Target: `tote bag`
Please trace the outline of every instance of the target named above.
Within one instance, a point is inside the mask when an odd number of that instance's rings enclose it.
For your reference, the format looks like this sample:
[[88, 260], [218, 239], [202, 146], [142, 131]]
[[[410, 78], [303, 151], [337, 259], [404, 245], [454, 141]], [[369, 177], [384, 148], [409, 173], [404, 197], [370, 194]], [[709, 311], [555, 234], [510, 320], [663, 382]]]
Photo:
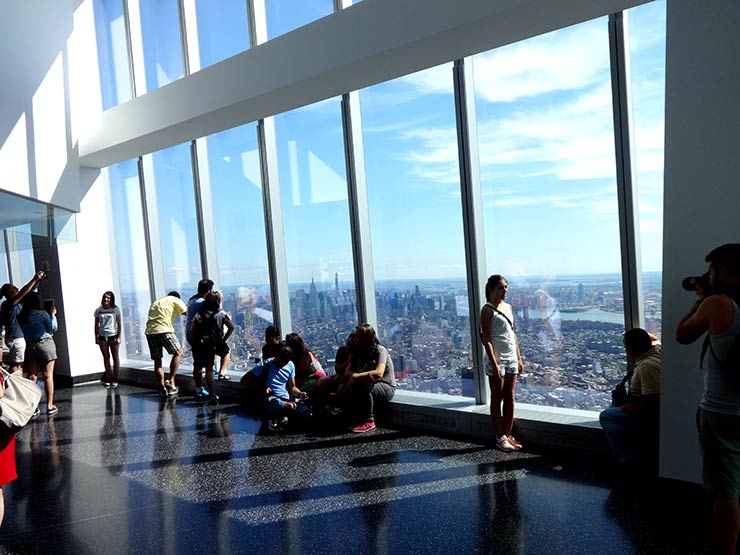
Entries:
[[27, 424], [37, 408], [42, 396], [41, 389], [31, 380], [27, 379], [16, 373], [12, 374], [2, 371], [5, 393], [0, 399], [0, 434], [14, 433]]

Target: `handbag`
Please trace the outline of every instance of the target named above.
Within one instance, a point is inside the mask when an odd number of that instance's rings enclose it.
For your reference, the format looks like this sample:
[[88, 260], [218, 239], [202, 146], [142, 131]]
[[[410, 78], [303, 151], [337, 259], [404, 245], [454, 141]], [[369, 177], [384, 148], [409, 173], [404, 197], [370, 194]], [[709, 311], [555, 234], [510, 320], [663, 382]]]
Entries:
[[19, 429], [26, 425], [36, 411], [42, 396], [42, 392], [35, 382], [24, 377], [18, 373], [9, 374], [2, 370], [5, 393], [0, 399], [0, 435], [16, 433]]
[[627, 388], [627, 384], [633, 375], [633, 371], [629, 371], [625, 376], [620, 382], [612, 391], [612, 407], [619, 407], [628, 403], [629, 401], [629, 396]]

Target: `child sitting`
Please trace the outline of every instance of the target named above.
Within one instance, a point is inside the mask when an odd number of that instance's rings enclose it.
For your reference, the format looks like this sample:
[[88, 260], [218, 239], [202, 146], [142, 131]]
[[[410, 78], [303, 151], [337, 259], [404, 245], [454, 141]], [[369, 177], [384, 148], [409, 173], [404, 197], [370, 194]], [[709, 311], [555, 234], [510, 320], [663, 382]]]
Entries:
[[251, 393], [261, 400], [262, 406], [268, 417], [268, 428], [273, 431], [281, 431], [286, 427], [289, 421], [289, 416], [296, 415], [303, 418], [307, 418], [311, 416], [309, 409], [302, 401], [306, 399], [307, 394], [299, 390], [295, 384], [295, 368], [291, 360], [293, 353], [289, 347], [283, 344], [279, 348], [273, 358], [256, 366], [242, 377], [241, 382], [247, 389]]

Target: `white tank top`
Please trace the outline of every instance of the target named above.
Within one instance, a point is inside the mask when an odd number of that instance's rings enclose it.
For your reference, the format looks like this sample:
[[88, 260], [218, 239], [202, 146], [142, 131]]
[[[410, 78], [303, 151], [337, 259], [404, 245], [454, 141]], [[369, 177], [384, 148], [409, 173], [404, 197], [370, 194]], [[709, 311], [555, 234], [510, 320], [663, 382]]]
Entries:
[[[490, 303], [485, 303], [492, 311], [492, 315], [490, 323], [490, 340], [493, 345], [496, 361], [500, 364], [514, 363], [518, 361], [516, 345], [516, 339], [512, 324], [503, 314], [495, 309]], [[487, 356], [483, 358], [486, 366], [490, 370], [491, 364]]]

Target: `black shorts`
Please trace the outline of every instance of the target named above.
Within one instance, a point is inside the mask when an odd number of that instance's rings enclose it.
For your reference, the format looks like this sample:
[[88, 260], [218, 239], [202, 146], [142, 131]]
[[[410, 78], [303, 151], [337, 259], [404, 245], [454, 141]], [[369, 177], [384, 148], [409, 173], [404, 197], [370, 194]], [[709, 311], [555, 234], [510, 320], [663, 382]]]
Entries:
[[193, 364], [195, 368], [204, 368], [213, 367], [215, 362], [215, 353], [213, 347], [204, 347], [197, 344], [191, 344], [193, 359]]
[[215, 354], [220, 357], [224, 357], [230, 352], [230, 348], [226, 342], [222, 342], [218, 344], [217, 343], [215, 350]]
[[99, 335], [97, 338], [99, 342], [114, 343], [115, 343], [118, 337], [119, 336], [105, 336]]

